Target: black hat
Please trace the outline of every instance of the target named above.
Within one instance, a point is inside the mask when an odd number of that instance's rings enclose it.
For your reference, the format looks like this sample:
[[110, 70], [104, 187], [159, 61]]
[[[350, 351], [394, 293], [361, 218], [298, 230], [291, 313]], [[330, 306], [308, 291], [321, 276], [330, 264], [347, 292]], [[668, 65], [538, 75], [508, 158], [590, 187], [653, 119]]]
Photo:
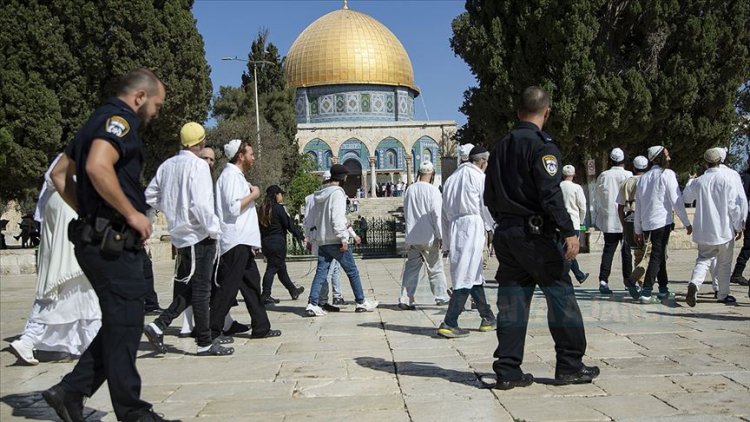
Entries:
[[279, 193], [283, 194], [287, 193], [283, 190], [277, 185], [270, 185], [266, 190], [267, 195], [275, 195]]
[[333, 180], [340, 180], [338, 181], [344, 180], [345, 176], [349, 174], [349, 170], [343, 165], [339, 164], [335, 164], [330, 168], [331, 178]]
[[487, 152], [489, 151], [484, 147], [480, 145], [477, 145], [470, 151], [469, 155], [471, 158], [471, 156]]

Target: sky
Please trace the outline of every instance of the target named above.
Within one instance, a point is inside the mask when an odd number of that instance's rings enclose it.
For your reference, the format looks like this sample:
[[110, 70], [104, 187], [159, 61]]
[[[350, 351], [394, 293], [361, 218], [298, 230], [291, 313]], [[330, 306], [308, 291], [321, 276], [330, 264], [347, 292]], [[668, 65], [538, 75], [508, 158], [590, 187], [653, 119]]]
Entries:
[[[460, 126], [466, 122], [466, 117], [458, 110], [463, 100], [463, 92], [469, 87], [475, 85], [475, 80], [467, 64], [453, 53], [449, 41], [452, 34], [451, 21], [464, 10], [464, 0], [349, 0], [349, 8], [369, 15], [385, 25], [401, 41], [411, 60], [416, 82], [422, 92], [415, 102], [416, 118], [420, 120], [455, 120]], [[293, 42], [304, 29], [318, 18], [343, 6], [343, 1], [288, 0], [196, 0], [192, 10], [204, 40], [207, 60], [210, 66], [214, 92], [217, 93], [220, 86], [239, 86], [246, 63], [237, 61], [221, 61], [222, 57], [231, 56], [246, 58], [252, 42], [262, 28], [269, 28], [269, 41], [277, 46], [282, 56], [286, 55]]]

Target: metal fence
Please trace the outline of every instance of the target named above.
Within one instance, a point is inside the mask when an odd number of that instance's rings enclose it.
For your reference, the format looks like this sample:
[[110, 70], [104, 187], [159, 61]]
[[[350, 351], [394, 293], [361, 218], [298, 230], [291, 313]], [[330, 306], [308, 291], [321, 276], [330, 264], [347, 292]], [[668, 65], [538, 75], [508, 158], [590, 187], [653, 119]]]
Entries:
[[[354, 245], [352, 240], [353, 252], [355, 254], [360, 255], [364, 258], [375, 257], [397, 256], [396, 236], [397, 230], [397, 221], [393, 219], [367, 219], [367, 229], [361, 227], [356, 219], [353, 225], [353, 229], [363, 241], [358, 245]], [[288, 255], [297, 256], [311, 254], [305, 249], [304, 245], [297, 242], [291, 235], [287, 235], [287, 247]]]

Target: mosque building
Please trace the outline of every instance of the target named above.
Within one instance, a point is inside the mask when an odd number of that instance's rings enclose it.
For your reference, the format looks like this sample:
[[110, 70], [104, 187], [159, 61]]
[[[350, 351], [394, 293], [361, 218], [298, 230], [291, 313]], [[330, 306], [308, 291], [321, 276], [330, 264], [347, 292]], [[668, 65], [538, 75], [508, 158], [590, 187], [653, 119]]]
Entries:
[[435, 185], [441, 184], [441, 160], [440, 145], [451, 143], [456, 130], [456, 122], [448, 120], [429, 121], [415, 120], [415, 100], [421, 92], [415, 82], [412, 64], [404, 47], [392, 32], [381, 23], [366, 14], [349, 9], [345, 0], [343, 8], [324, 15], [308, 26], [295, 40], [288, 52], [285, 64], [287, 85], [296, 88], [295, 107], [297, 119], [297, 137], [301, 151], [313, 159], [319, 172], [329, 169], [332, 164], [341, 163], [349, 169], [350, 175], [344, 188], [350, 197], [354, 196], [359, 188], [373, 196], [377, 185], [384, 182], [413, 182], [420, 164], [427, 159], [436, 166]]

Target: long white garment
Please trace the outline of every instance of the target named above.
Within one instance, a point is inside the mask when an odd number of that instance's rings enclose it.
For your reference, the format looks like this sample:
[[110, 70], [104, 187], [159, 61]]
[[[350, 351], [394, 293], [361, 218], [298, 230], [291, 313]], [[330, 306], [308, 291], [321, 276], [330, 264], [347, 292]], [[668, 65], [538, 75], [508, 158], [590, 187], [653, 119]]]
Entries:
[[54, 189], [48, 185], [51, 192], [43, 211], [36, 295], [28, 321], [20, 340], [30, 348], [47, 351], [56, 351], [79, 355], [86, 349], [96, 335], [101, 325], [101, 314], [98, 297], [78, 265], [72, 246], [67, 237], [68, 222], [78, 217], [74, 210], [66, 204]]
[[732, 270], [732, 264], [734, 241], [733, 239], [726, 243], [718, 245], [697, 245], [698, 252], [698, 256], [691, 278], [690, 283], [700, 287], [710, 266], [712, 261], [716, 261], [715, 275], [718, 283], [718, 299], [725, 299], [730, 293], [730, 274]]
[[732, 181], [738, 194], [737, 201], [741, 209], [741, 215], [743, 215], [743, 223], [748, 213], [748, 199], [745, 192], [741, 177], [736, 171], [728, 167], [721, 163], [719, 166], [720, 171], [721, 171], [728, 175]]
[[622, 227], [617, 210], [616, 198], [620, 190], [621, 184], [628, 178], [632, 176], [631, 172], [626, 170], [620, 166], [614, 166], [611, 168], [601, 173], [597, 179], [596, 186], [596, 194], [594, 202], [595, 208], [595, 223], [597, 228], [604, 233], [622, 233]]
[[737, 201], [738, 195], [735, 184], [728, 173], [717, 168], [709, 168], [703, 175], [696, 179], [691, 180], [686, 187], [682, 198], [688, 203], [696, 201], [696, 205], [693, 226], [693, 241], [700, 245], [715, 245], [724, 244], [734, 239], [736, 232], [742, 231], [742, 222], [746, 216]]
[[435, 239], [442, 240], [442, 197], [440, 191], [430, 183], [419, 181], [408, 188], [405, 193], [404, 198], [404, 213], [406, 229], [405, 245], [422, 245], [427, 246], [432, 244]]
[[220, 222], [221, 235], [219, 243], [220, 256], [234, 247], [241, 244], [261, 248], [261, 238], [256, 207], [254, 200], [242, 211], [240, 200], [250, 194], [250, 186], [240, 168], [233, 164], [228, 163], [216, 182], [215, 199], [216, 205], [215, 210]]
[[636, 206], [634, 222], [634, 232], [639, 235], [644, 231], [649, 231], [664, 227], [673, 223], [673, 210], [685, 226], [689, 226], [690, 222], [685, 209], [683, 197], [680, 191], [675, 174], [671, 169], [663, 169], [657, 165], [653, 165], [651, 169], [641, 176], [636, 187]]
[[145, 191], [146, 200], [149, 205], [165, 214], [172, 243], [176, 248], [182, 248], [194, 245], [208, 237], [215, 239], [220, 236], [220, 223], [214, 211], [212, 178], [207, 162], [188, 150], [182, 150], [176, 155], [163, 162], [158, 168], [156, 174], [149, 184]]
[[566, 209], [572, 220], [574, 229], [578, 230], [582, 222], [585, 221], [586, 209], [586, 205], [587, 203], [585, 195], [581, 186], [571, 181], [563, 180], [560, 184]]
[[451, 267], [450, 271], [453, 289], [469, 289], [484, 282], [483, 271], [483, 251], [485, 240], [486, 230], [493, 225], [493, 221], [485, 221], [486, 216], [483, 198], [485, 175], [483, 171], [473, 164], [464, 162], [445, 182], [443, 190], [443, 222], [444, 249], [448, 248]]

